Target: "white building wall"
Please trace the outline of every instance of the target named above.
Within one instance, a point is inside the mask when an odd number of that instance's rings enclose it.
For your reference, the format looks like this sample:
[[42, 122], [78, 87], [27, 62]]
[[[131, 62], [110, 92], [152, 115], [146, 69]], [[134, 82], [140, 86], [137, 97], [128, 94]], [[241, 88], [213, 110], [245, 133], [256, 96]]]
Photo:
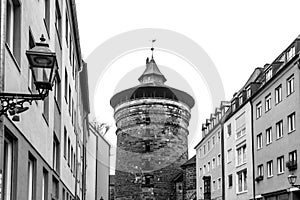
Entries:
[[[225, 199], [229, 199], [236, 200], [234, 199], [244, 200], [252, 198], [253, 194], [253, 189], [252, 182], [253, 178], [252, 163], [253, 163], [252, 156], [252, 136], [251, 125], [252, 121], [251, 116], [251, 104], [248, 102], [224, 123], [224, 158], [225, 166], [224, 164], [225, 170]], [[238, 179], [237, 172], [245, 169], [247, 169], [247, 190], [243, 192], [238, 192]], [[237, 138], [236, 133], [236, 119], [243, 114], [245, 115], [245, 124], [243, 125], [245, 128], [245, 134], [239, 138]], [[246, 143], [246, 163], [239, 165], [237, 165], [237, 148], [244, 145]], [[228, 187], [228, 175], [232, 174], [233, 179], [233, 183], [232, 187]], [[228, 150], [232, 148], [232, 160], [228, 163]], [[228, 136], [228, 132], [227, 128], [230, 123], [231, 125], [231, 136]]]

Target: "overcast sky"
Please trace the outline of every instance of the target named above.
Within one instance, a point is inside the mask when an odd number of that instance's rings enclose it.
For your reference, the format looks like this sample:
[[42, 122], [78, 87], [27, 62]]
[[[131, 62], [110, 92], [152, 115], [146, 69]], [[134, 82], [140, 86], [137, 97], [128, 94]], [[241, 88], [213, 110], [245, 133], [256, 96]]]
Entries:
[[[225, 92], [225, 99], [230, 100], [232, 96], [248, 79], [255, 67], [262, 67], [266, 63], [271, 63], [300, 33], [300, 0], [251, 0], [246, 1], [236, 0], [211, 0], [207, 1], [197, 0], [184, 1], [172, 0], [153, 0], [149, 1], [137, 0], [109, 0], [105, 1], [93, 0], [76, 0], [82, 53], [85, 59], [102, 43], [119, 34], [136, 29], [149, 28], [159, 28], [174, 31], [184, 35], [199, 44], [214, 63], [221, 77]], [[148, 52], [135, 52], [118, 60], [110, 67], [121, 67], [132, 66], [141, 67], [144, 63]], [[156, 63], [176, 68], [176, 58], [159, 52], [156, 59]], [[208, 97], [199, 107], [199, 117], [202, 121], [209, 116], [213, 109]], [[107, 102], [105, 106], [110, 108], [110, 112], [103, 111], [101, 120], [113, 125], [112, 110]], [[197, 139], [190, 144], [190, 158], [194, 153], [193, 148], [200, 140], [200, 133]], [[106, 135], [112, 144], [116, 142], [113, 130]], [[122, 73], [127, 73], [134, 69], [128, 67], [128, 70]], [[191, 89], [196, 89], [196, 85], [189, 85]], [[203, 94], [207, 95], [207, 91], [203, 87]], [[199, 85], [203, 84], [203, 80], [199, 79]], [[115, 91], [116, 87], [112, 87], [110, 91]], [[153, 38], [144, 38], [148, 41]], [[110, 74], [111, 80], [115, 77]], [[91, 69], [88, 73], [94, 73]], [[139, 83], [135, 80], [134, 84]], [[93, 97], [90, 102], [93, 103]]]

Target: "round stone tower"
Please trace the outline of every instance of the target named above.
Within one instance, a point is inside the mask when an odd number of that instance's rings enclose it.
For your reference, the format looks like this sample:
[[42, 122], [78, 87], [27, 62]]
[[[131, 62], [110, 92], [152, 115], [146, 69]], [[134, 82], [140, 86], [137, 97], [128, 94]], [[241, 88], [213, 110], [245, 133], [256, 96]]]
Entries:
[[191, 114], [191, 109], [194, 105], [194, 100], [191, 96], [184, 92], [167, 86], [163, 83], [167, 80], [157, 67], [152, 55], [151, 61], [147, 57], [146, 64], [146, 69], [139, 79], [140, 83], [138, 86], [125, 90], [114, 95], [111, 99], [110, 103], [114, 110], [114, 116], [117, 128], [117, 150], [116, 161], [115, 184], [115, 196], [117, 200], [167, 200], [175, 199], [175, 188], [172, 181], [182, 170], [180, 166], [188, 160], [188, 127]]

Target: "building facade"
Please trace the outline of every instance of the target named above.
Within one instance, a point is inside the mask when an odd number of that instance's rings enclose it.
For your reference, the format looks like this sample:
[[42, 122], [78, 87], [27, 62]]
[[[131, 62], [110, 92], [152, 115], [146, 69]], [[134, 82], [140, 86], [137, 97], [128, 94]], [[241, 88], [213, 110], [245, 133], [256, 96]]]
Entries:
[[299, 177], [300, 173], [297, 167], [298, 160], [297, 156], [300, 149], [299, 128], [300, 118], [299, 114], [300, 106], [299, 102], [300, 98], [299, 87], [299, 62], [300, 40], [298, 36], [271, 64], [265, 65], [264, 72], [261, 76], [261, 81], [262, 85], [257, 93], [252, 100], [253, 104], [252, 111], [254, 113], [253, 120], [254, 148], [255, 193], [257, 199], [263, 199], [267, 200], [274, 199], [286, 200], [291, 199], [300, 199], [300, 194], [299, 189], [291, 187], [288, 181], [288, 175], [293, 174]]
[[0, 199], [8, 200], [61, 199], [65, 200], [78, 199], [85, 199], [84, 180], [85, 176], [83, 166], [84, 146], [84, 137], [88, 130], [87, 124], [89, 109], [89, 102], [87, 92], [87, 80], [86, 65], [82, 61], [78, 30], [75, 4], [74, 0], [38, 0], [4, 0], [0, 2], [1, 10], [1, 39], [0, 60], [1, 92], [29, 93], [37, 93], [26, 56], [25, 52], [35, 46], [42, 34], [50, 48], [56, 55], [58, 70], [53, 88], [48, 97], [43, 101], [33, 101], [26, 112], [16, 115], [1, 116], [0, 129]]
[[252, 120], [252, 108], [250, 100], [256, 91], [260, 84], [256, 82], [261, 73], [261, 68], [256, 68], [245, 85], [233, 97], [230, 108], [226, 114], [223, 127], [224, 127], [224, 173], [225, 199], [235, 199], [246, 200], [253, 198], [253, 165]]
[[153, 58], [150, 61], [147, 57], [145, 71], [139, 79], [140, 85], [123, 91], [113, 96], [111, 100], [111, 105], [114, 109], [117, 129], [117, 148], [116, 163], [115, 186], [115, 198], [119, 200], [132, 199], [166, 200], [175, 198], [175, 191], [172, 181], [183, 170], [179, 167], [188, 160], [188, 148], [187, 141], [189, 120], [191, 116], [190, 111], [194, 104], [193, 98], [184, 92], [167, 86], [163, 83], [167, 80], [160, 71]]
[[183, 169], [183, 198], [181, 199], [186, 200], [194, 200], [198, 199], [196, 197], [196, 156], [194, 156], [191, 158], [185, 163], [181, 166]]
[[195, 146], [196, 152], [196, 161], [197, 165], [196, 169], [197, 179], [197, 199], [223, 199], [223, 191], [222, 162], [222, 141], [223, 136], [222, 123], [223, 118], [230, 104], [227, 102], [222, 102], [220, 108], [216, 108], [215, 113], [211, 114], [210, 118], [206, 120], [206, 123], [202, 124], [202, 138], [200, 142]]
[[109, 199], [109, 184], [110, 162], [110, 145], [108, 141], [103, 137], [101, 130], [98, 130], [95, 126], [90, 123], [89, 126], [89, 133], [87, 137], [87, 150], [86, 148], [87, 153], [86, 160], [87, 160], [86, 167], [86, 179], [88, 180], [86, 184], [86, 199], [97, 200], [101, 199], [101, 197], [104, 199]]

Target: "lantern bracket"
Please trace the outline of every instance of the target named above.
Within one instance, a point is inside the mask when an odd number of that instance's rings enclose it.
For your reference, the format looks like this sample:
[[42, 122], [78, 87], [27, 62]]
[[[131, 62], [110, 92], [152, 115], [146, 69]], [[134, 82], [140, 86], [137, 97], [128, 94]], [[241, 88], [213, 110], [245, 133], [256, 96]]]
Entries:
[[0, 116], [4, 115], [8, 115], [7, 114], [9, 111], [10, 115], [14, 115], [22, 112], [21, 110], [25, 111], [26, 109], [23, 104], [27, 102], [27, 103], [31, 104], [33, 100], [41, 100], [46, 99], [44, 98], [48, 96], [48, 92], [44, 94], [33, 94], [13, 93], [0, 93]]

